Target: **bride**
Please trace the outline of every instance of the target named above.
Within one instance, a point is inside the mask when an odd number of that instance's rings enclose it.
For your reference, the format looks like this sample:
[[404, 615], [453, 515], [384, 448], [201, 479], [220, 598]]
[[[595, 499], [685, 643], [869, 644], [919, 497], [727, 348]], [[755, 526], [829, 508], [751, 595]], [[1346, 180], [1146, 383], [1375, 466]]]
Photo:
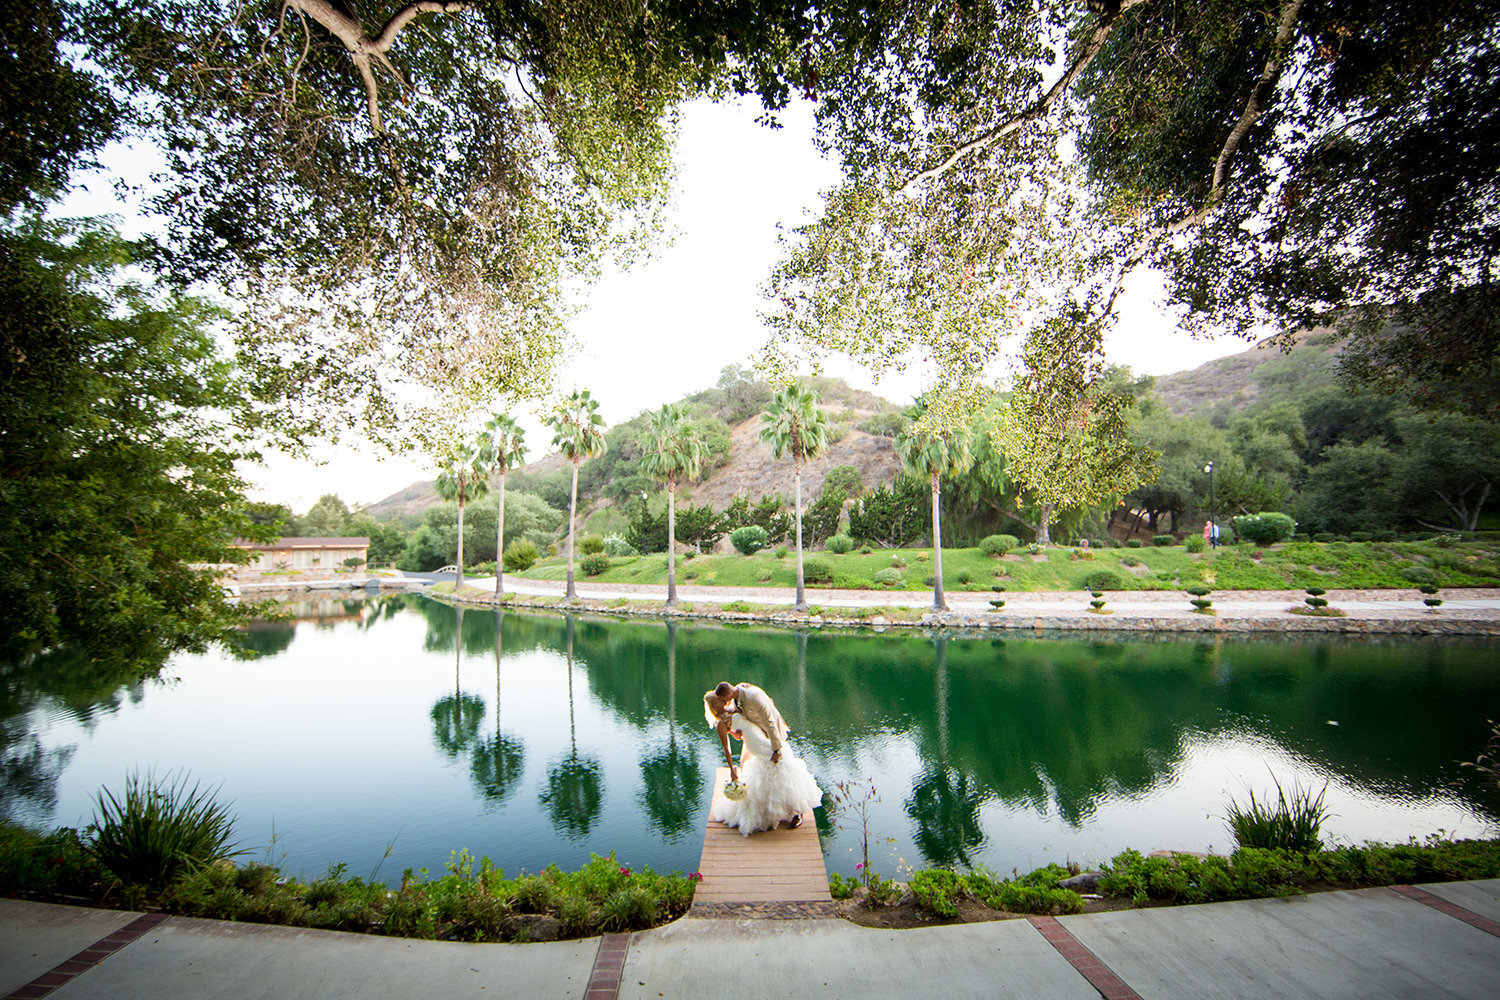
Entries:
[[[786, 742], [786, 727], [770, 698], [753, 685], [743, 684], [731, 687], [727, 684], [705, 694], [705, 718], [718, 733], [731, 771], [731, 780], [740, 780], [747, 791], [743, 799], [716, 798], [710, 817], [738, 830], [745, 835], [771, 829], [786, 821], [794, 828], [801, 825], [805, 815], [822, 802], [822, 793], [807, 767]], [[738, 770], [735, 765], [729, 743], [730, 735], [743, 741]], [[771, 735], [762, 729], [763, 724], [772, 728]]]

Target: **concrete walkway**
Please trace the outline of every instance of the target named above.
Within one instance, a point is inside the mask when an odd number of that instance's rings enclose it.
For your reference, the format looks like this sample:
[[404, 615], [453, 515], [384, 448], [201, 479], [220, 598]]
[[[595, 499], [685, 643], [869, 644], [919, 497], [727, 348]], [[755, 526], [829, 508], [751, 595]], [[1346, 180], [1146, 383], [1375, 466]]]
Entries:
[[0, 996], [18, 998], [170, 998], [299, 1000], [310, 998], [502, 997], [591, 1000], [749, 996], [760, 998], [995, 998], [1206, 1000], [1214, 998], [1493, 998], [1500, 979], [1500, 880], [1397, 889], [1374, 889], [1274, 899], [893, 931], [863, 928], [838, 919], [687, 918], [651, 931], [568, 942], [478, 945], [408, 940], [0, 900]]
[[[1008, 592], [948, 591], [948, 613], [923, 615], [923, 624], [963, 627], [1131, 629], [1157, 629], [1183, 631], [1396, 631], [1421, 633], [1500, 634], [1500, 589], [1443, 589], [1439, 609], [1428, 608], [1417, 590], [1331, 590], [1324, 596], [1344, 617], [1309, 617], [1289, 610], [1304, 607], [1304, 591], [1216, 591], [1211, 594], [1214, 616], [1195, 613], [1183, 591], [1126, 591], [1105, 593], [1107, 615], [1093, 612], [1087, 591]], [[808, 603], [826, 611], [890, 607], [931, 609], [933, 592], [806, 589]], [[790, 610], [795, 597], [791, 588], [685, 586], [678, 586], [678, 600], [701, 611], [705, 605], [717, 608], [734, 601]], [[575, 588], [582, 601], [661, 603], [665, 598], [665, 586], [578, 581]], [[505, 593], [525, 597], [560, 598], [566, 590], [563, 581], [535, 581], [506, 576]], [[465, 599], [482, 605], [493, 601], [494, 577], [467, 577]], [[1007, 603], [997, 612], [989, 602], [1002, 598]]]

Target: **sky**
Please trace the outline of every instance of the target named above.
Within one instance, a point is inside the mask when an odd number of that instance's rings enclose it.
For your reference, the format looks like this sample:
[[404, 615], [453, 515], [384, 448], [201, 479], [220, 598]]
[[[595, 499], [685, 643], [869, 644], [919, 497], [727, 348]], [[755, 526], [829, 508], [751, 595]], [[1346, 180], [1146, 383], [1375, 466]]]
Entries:
[[[759, 290], [779, 255], [778, 233], [808, 220], [838, 176], [837, 166], [821, 157], [813, 142], [812, 104], [796, 103], [782, 116], [783, 128], [772, 130], [754, 122], [760, 111], [754, 102], [717, 103], [699, 101], [684, 108], [676, 154], [675, 242], [627, 273], [609, 273], [587, 294], [584, 311], [570, 324], [576, 352], [562, 371], [561, 394], [576, 388], [590, 389], [608, 426], [714, 385], [727, 364], [748, 364], [767, 338], [759, 317], [763, 306]], [[253, 498], [285, 504], [302, 514], [323, 494], [336, 494], [351, 507], [371, 504], [435, 473], [430, 460], [421, 455], [394, 456], [348, 443], [315, 451], [313, 462], [268, 454], [265, 466], [244, 468]], [[1161, 276], [1146, 271], [1134, 277], [1121, 301], [1119, 322], [1105, 340], [1106, 358], [1142, 374], [1168, 374], [1247, 349], [1239, 338], [1191, 339], [1161, 307]], [[924, 389], [926, 376], [920, 365], [883, 378], [840, 358], [829, 358], [824, 371], [904, 405]], [[122, 215], [129, 231], [138, 206], [117, 202], [109, 185], [97, 178], [67, 204], [67, 211]], [[520, 413], [532, 459], [542, 456], [551, 437], [534, 414]]]

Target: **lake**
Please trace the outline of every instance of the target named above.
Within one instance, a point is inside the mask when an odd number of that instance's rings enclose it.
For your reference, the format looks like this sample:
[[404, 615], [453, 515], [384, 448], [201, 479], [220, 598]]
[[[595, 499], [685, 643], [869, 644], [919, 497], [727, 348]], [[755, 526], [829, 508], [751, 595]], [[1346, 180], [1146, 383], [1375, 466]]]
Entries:
[[[301, 602], [295, 622], [257, 625], [246, 638], [260, 656], [177, 655], [158, 679], [124, 683], [76, 662], [8, 672], [0, 708], [0, 816], [37, 825], [87, 825], [100, 787], [120, 790], [131, 769], [187, 772], [231, 806], [241, 847], [304, 878], [345, 862], [350, 873], [395, 882], [406, 867], [439, 872], [460, 847], [512, 871], [579, 867], [591, 853], [615, 852], [623, 864], [692, 872], [698, 861], [707, 796], [721, 754], [702, 714], [702, 693], [722, 679], [760, 683], [782, 707], [797, 748], [827, 792], [841, 783], [868, 802], [872, 860], [883, 874], [901, 876], [906, 866], [983, 865], [1005, 874], [1048, 863], [1105, 861], [1123, 849], [1229, 850], [1225, 805], [1282, 787], [1327, 788], [1327, 835], [1341, 842], [1498, 834], [1500, 796], [1458, 761], [1475, 759], [1500, 711], [1500, 641], [1319, 636], [1288, 639], [1011, 633], [942, 637], [916, 632], [797, 631], [453, 608], [414, 594]], [[830, 870], [853, 874], [862, 830], [852, 810], [829, 805], [816, 816]]]

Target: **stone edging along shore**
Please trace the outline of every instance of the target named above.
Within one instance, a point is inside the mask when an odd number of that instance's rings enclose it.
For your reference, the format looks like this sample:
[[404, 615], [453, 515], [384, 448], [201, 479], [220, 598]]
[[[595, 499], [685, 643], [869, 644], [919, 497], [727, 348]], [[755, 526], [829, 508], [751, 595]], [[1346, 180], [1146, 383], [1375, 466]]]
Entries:
[[[1104, 614], [1093, 613], [1077, 593], [1021, 593], [1007, 595], [1007, 606], [996, 611], [961, 610], [938, 613], [927, 610], [914, 617], [840, 615], [838, 608], [825, 608], [820, 616], [783, 610], [727, 611], [722, 605], [739, 601], [754, 603], [754, 596], [728, 591], [718, 604], [697, 595], [682, 601], [688, 608], [670, 608], [647, 598], [620, 605], [619, 598], [579, 600], [564, 606], [558, 596], [507, 593], [501, 602], [505, 607], [554, 612], [569, 611], [616, 616], [768, 625], [801, 628], [916, 629], [1145, 632], [1260, 634], [1311, 633], [1500, 636], [1500, 607], [1419, 609], [1392, 607], [1351, 609], [1342, 617], [1294, 614], [1290, 610], [1303, 595], [1299, 592], [1241, 592], [1236, 596], [1242, 607], [1222, 610], [1218, 616], [1199, 614], [1186, 607], [1187, 599], [1168, 592], [1119, 592], [1108, 596], [1115, 601], [1143, 601], [1163, 607], [1122, 609]], [[465, 585], [461, 594], [433, 593], [434, 599], [467, 606], [494, 607], [497, 603], [494, 593]], [[1500, 600], [1500, 590], [1444, 590], [1444, 601]], [[1373, 591], [1332, 591], [1325, 595], [1335, 607], [1342, 601], [1380, 600]], [[1077, 603], [1078, 610], [1026, 608], [1027, 604], [1054, 603], [1058, 601]], [[817, 592], [809, 593], [810, 603], [816, 603]], [[1396, 591], [1383, 599], [1394, 603]], [[1181, 608], [1167, 606], [1180, 601]]]

